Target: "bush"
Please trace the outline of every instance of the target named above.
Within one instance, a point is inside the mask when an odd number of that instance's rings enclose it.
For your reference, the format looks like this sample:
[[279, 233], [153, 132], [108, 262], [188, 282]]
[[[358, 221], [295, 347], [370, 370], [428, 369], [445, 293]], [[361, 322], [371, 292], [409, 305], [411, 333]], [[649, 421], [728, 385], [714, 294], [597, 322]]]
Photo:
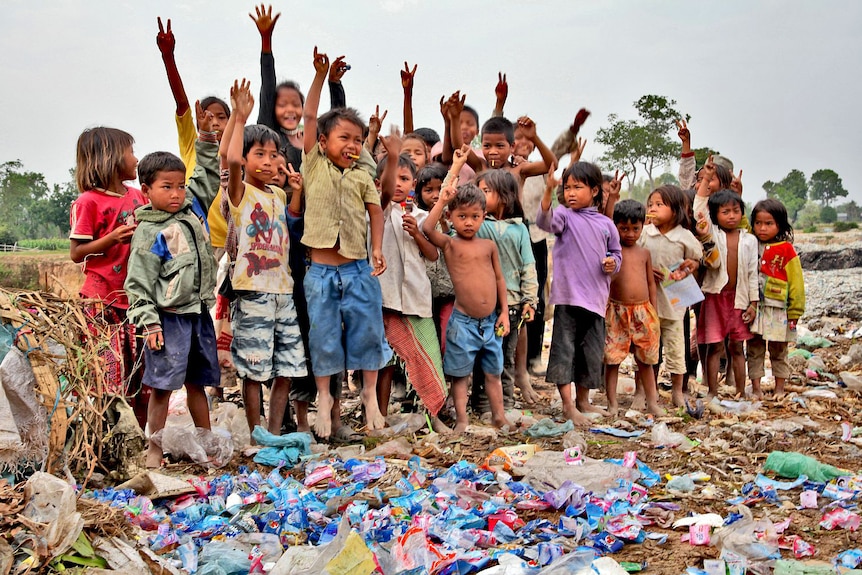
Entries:
[[818, 231], [817, 225], [811, 225], [803, 229], [803, 233], [817, 233]]
[[0, 225], [0, 244], [4, 244], [13, 245], [17, 242], [19, 238], [17, 234], [11, 229], [3, 225]]
[[835, 208], [831, 206], [823, 206], [820, 211], [820, 221], [823, 223], [833, 223], [837, 222], [837, 212]]
[[834, 224], [833, 228], [835, 232], [845, 232], [851, 230], [859, 229], [859, 225], [855, 222], [843, 222], [839, 221]]
[[30, 248], [45, 251], [61, 251], [70, 249], [70, 240], [66, 238], [42, 238], [40, 239], [24, 239], [19, 241], [18, 245], [25, 248]]

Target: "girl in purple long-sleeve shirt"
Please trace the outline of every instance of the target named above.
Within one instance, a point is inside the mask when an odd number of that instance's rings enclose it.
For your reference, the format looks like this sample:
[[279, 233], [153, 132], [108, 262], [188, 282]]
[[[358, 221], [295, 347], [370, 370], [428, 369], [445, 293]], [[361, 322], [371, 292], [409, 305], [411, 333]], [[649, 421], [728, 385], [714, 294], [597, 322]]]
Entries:
[[[590, 405], [589, 390], [603, 386], [603, 358], [605, 342], [605, 327], [604, 316], [609, 294], [611, 277], [619, 269], [621, 262], [621, 247], [618, 233], [612, 221], [597, 210], [602, 198], [602, 175], [598, 166], [585, 162], [575, 162], [564, 171], [561, 184], [550, 172], [536, 221], [538, 227], [556, 235], [553, 251], [554, 275], [549, 301], [555, 305], [553, 333], [546, 380], [557, 385], [562, 400], [565, 417], [582, 426], [589, 425], [586, 412], [605, 413], [603, 409]], [[551, 211], [551, 195], [556, 190], [560, 205]], [[575, 402], [572, 397], [572, 382], [576, 387]]]

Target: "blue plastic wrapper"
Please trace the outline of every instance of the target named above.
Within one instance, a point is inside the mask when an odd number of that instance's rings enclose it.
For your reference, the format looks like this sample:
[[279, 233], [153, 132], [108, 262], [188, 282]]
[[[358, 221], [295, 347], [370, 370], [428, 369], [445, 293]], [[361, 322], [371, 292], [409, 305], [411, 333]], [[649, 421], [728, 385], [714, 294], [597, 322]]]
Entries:
[[542, 566], [546, 566], [560, 557], [564, 554], [563, 549], [560, 545], [552, 543], [539, 543], [537, 547], [538, 549], [538, 561]]
[[594, 542], [594, 548], [598, 550], [603, 554], [611, 553], [615, 553], [621, 550], [625, 544], [622, 541], [606, 531], [602, 531], [589, 537]]
[[862, 564], [862, 550], [855, 548], [840, 552], [836, 558], [836, 562], [839, 566], [853, 569]]

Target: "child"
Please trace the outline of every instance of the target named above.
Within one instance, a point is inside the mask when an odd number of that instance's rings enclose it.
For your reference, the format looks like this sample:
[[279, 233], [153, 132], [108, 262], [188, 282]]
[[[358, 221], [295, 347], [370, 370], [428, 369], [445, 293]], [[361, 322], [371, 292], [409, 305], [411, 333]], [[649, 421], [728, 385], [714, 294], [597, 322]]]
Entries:
[[[697, 335], [698, 343], [708, 345], [705, 374], [708, 385], [708, 399], [718, 394], [718, 377], [719, 361], [727, 337], [729, 358], [737, 393], [743, 396], [745, 389], [745, 365], [744, 342], [752, 338], [748, 326], [754, 319], [758, 297], [757, 286], [757, 274], [758, 256], [756, 239], [743, 229], [738, 228], [744, 212], [744, 203], [739, 195], [727, 188], [710, 195], [709, 188], [716, 167], [710, 158], [701, 170], [703, 174], [694, 200], [693, 211], [697, 222], [697, 232], [707, 254], [704, 258], [707, 268], [701, 287], [705, 297], [698, 315]], [[704, 213], [708, 207], [708, 216]]]
[[649, 195], [647, 206], [647, 223], [637, 244], [649, 250], [657, 285], [657, 309], [661, 327], [661, 342], [663, 347], [665, 367], [671, 373], [673, 405], [680, 407], [685, 403], [682, 385], [686, 370], [684, 348], [686, 344], [683, 332], [683, 321], [686, 316], [684, 310], [674, 309], [660, 284], [666, 279], [679, 280], [696, 273], [703, 253], [701, 244], [687, 228], [687, 201], [682, 191], [675, 186], [665, 185], [658, 188]]
[[[571, 164], [563, 173], [562, 183], [550, 172], [536, 220], [538, 227], [556, 235], [552, 258], [555, 263], [555, 278], [551, 288], [550, 303], [555, 305], [553, 332], [546, 380], [557, 385], [562, 400], [564, 417], [580, 427], [590, 424], [586, 413], [606, 413], [589, 402], [589, 390], [603, 386], [603, 355], [605, 344], [605, 316], [612, 274], [620, 270], [621, 254], [619, 235], [612, 221], [597, 211], [602, 199], [602, 174], [598, 167], [585, 161]], [[560, 205], [551, 212], [551, 195], [556, 189]], [[571, 388], [573, 381], [576, 386], [576, 397], [573, 403]]]
[[423, 168], [429, 163], [428, 150], [423, 139], [416, 134], [410, 133], [403, 137], [402, 144], [401, 153], [409, 155], [415, 166], [417, 171]]
[[[318, 395], [318, 408], [315, 431], [319, 437], [328, 438], [336, 425], [332, 420], [330, 410], [334, 404], [329, 388], [331, 375], [345, 370], [363, 370], [363, 385], [361, 395], [368, 431], [381, 429], [386, 423], [379, 409], [376, 390], [378, 370], [385, 366], [390, 357], [383, 345], [382, 297], [380, 283], [374, 278], [385, 272], [386, 266], [382, 251], [383, 216], [373, 179], [356, 162], [362, 153], [364, 124], [354, 109], [335, 109], [317, 119], [320, 94], [329, 62], [326, 54], [318, 54], [315, 46], [314, 55], [315, 78], [309, 91], [304, 113], [304, 151], [302, 173], [305, 185], [306, 210], [304, 216], [303, 244], [310, 249], [311, 265], [304, 281], [310, 322], [309, 347]], [[391, 195], [398, 162], [391, 162], [382, 179], [382, 188]], [[400, 141], [383, 139], [388, 154], [396, 156], [400, 153]], [[370, 220], [371, 254], [374, 270], [368, 264], [366, 211]]]
[[[141, 328], [146, 339], [143, 383], [151, 388], [148, 412], [150, 439], [146, 462], [148, 468], [159, 467], [163, 454], [151, 437], [165, 426], [171, 393], [185, 385], [189, 411], [196, 427], [210, 429], [208, 405], [203, 386], [219, 385], [221, 372], [218, 363], [214, 328], [208, 309], [215, 301], [216, 266], [206, 227], [205, 213], [198, 206], [193, 207], [192, 195], [187, 193], [185, 183], [185, 166], [179, 158], [166, 152], [155, 152], [142, 159], [139, 166], [141, 186], [151, 203], [135, 211], [139, 224], [133, 235], [125, 288], [129, 296], [128, 320]], [[188, 184], [191, 189], [201, 182], [194, 179]]]
[[532, 142], [541, 155], [541, 161], [535, 162], [524, 161], [515, 165], [512, 161], [515, 139], [514, 125], [507, 118], [493, 117], [483, 124], [481, 134], [483, 159], [479, 157], [471, 151], [467, 161], [471, 167], [477, 171], [489, 168], [501, 168], [510, 172], [517, 180], [520, 188], [527, 177], [545, 174], [550, 166], [555, 164], [555, 159], [552, 153], [537, 135], [535, 123], [528, 117], [524, 116], [518, 119], [518, 123], [524, 138]]
[[70, 212], [70, 258], [76, 263], [82, 264], [85, 279], [79, 295], [95, 301], [88, 309], [88, 314], [93, 317], [100, 317], [112, 327], [110, 350], [106, 350], [103, 356], [106, 362], [106, 392], [136, 397], [131, 403], [143, 430], [146, 424], [146, 394], [137, 394], [140, 374], [135, 366], [139, 356], [133, 327], [126, 322], [128, 300], [123, 287], [126, 278], [131, 239], [136, 225], [134, 211], [147, 201], [138, 189], [127, 187], [124, 182], [134, 180], [137, 174], [137, 160], [133, 151], [134, 140], [129, 133], [113, 128], [98, 127], [84, 130], [77, 143], [76, 181], [80, 194], [72, 204]]
[[[432, 317], [431, 283], [425, 272], [425, 261], [439, 259], [438, 250], [424, 235], [419, 227], [428, 214], [413, 204], [413, 191], [415, 180], [415, 166], [405, 153], [397, 157], [397, 168], [394, 195], [381, 194], [384, 222], [383, 253], [387, 263], [387, 272], [379, 277], [382, 293], [384, 328], [387, 340], [399, 358], [404, 361], [408, 377], [422, 402], [435, 420], [446, 399], [446, 393], [439, 342]], [[377, 392], [381, 413], [387, 413], [393, 374], [396, 366], [392, 364], [385, 367], [380, 373]], [[382, 175], [389, 163], [396, 161], [395, 157], [386, 156], [378, 166], [378, 174]]]
[[284, 191], [268, 184], [276, 174], [279, 161], [278, 145], [279, 137], [275, 132], [261, 125], [244, 127], [254, 103], [247, 82], [235, 82], [231, 95], [236, 116], [236, 126], [228, 151], [229, 177], [227, 191], [229, 196], [231, 216], [237, 227], [237, 256], [231, 285], [237, 296], [232, 320], [233, 336], [231, 347], [234, 363], [243, 382], [243, 399], [250, 431], [260, 424], [261, 384], [272, 382], [268, 427], [270, 432], [279, 434], [287, 405], [290, 385], [289, 378], [306, 375], [304, 352], [292, 296], [293, 283], [288, 263], [289, 236], [286, 227], [286, 199]]
[[790, 368], [787, 362], [787, 342], [795, 341], [797, 320], [803, 315], [805, 306], [805, 291], [801, 263], [792, 245], [793, 233], [785, 207], [776, 199], [769, 198], [758, 202], [754, 207], [751, 214], [755, 235], [760, 242], [759, 287], [760, 296], [752, 329], [755, 335], [748, 343], [748, 368], [754, 394], [758, 396], [761, 392], [760, 383], [765, 371], [763, 367], [767, 344], [775, 383], [775, 395], [783, 394], [786, 380], [790, 375]]
[[[486, 195], [486, 217], [477, 234], [478, 238], [491, 239], [497, 246], [502, 272], [506, 283], [510, 330], [509, 334], [503, 338], [503, 350], [504, 366], [502, 377], [505, 410], [514, 409], [515, 367], [515, 356], [522, 325], [533, 320], [538, 298], [538, 285], [535, 260], [533, 255], [528, 231], [523, 221], [523, 211], [518, 195], [518, 184], [514, 176], [506, 171], [493, 169], [479, 174], [475, 182]], [[487, 399], [481, 391], [481, 370], [477, 369], [474, 373], [473, 400], [480, 413], [488, 411]], [[519, 388], [526, 385], [524, 401], [529, 402], [536, 396], [528, 379], [517, 381]]]
[[645, 395], [647, 411], [654, 415], [661, 416], [665, 412], [658, 404], [655, 376], [653, 368], [658, 362], [660, 335], [660, 325], [656, 307], [656, 289], [650, 252], [636, 244], [642, 233], [645, 217], [645, 206], [634, 200], [628, 199], [615, 204], [613, 220], [619, 235], [622, 248], [622, 260], [619, 272], [612, 277], [606, 314], [605, 367], [605, 385], [609, 411], [613, 416], [619, 408], [616, 396], [619, 366], [632, 348]]
[[[493, 242], [475, 237], [485, 216], [485, 194], [474, 185], [466, 184], [455, 190], [451, 185], [443, 189], [439, 200], [423, 223], [422, 230], [432, 243], [443, 251], [456, 293], [455, 306], [446, 329], [446, 350], [444, 356], [444, 374], [453, 377], [452, 394], [456, 411], [456, 434], [465, 431], [468, 425], [467, 406], [467, 386], [476, 358], [480, 355], [485, 378], [485, 389], [489, 400], [493, 424], [497, 427], [511, 425], [505, 415], [502, 386], [500, 375], [503, 370], [502, 337], [509, 333], [506, 284], [502, 274], [497, 247]], [[451, 222], [456, 234], [453, 238], [436, 230], [435, 225], [449, 203]]]

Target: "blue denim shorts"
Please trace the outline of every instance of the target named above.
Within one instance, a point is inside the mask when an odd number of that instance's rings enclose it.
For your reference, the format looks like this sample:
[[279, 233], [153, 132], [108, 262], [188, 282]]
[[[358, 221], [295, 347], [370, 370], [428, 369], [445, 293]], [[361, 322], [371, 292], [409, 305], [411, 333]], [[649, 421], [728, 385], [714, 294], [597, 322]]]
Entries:
[[484, 318], [473, 318], [454, 308], [446, 328], [446, 346], [443, 362], [443, 368], [446, 375], [459, 378], [469, 376], [472, 372], [478, 355], [480, 357], [482, 370], [485, 374], [500, 375], [503, 370], [503, 362], [502, 338], [495, 335], [496, 312]]
[[312, 262], [304, 281], [310, 325], [309, 334], [309, 349], [314, 376], [329, 376], [346, 370], [362, 370], [375, 371], [383, 368], [391, 358], [392, 351], [385, 343], [382, 313], [382, 294], [379, 281], [371, 275], [371, 267], [364, 259], [336, 266]]
[[218, 386], [222, 377], [217, 357], [216, 339], [212, 320], [209, 313], [182, 315], [159, 311], [164, 341], [163, 349], [152, 351], [144, 344], [144, 366], [143, 384], [155, 389], [177, 391], [186, 383], [202, 386]]
[[277, 377], [299, 377], [307, 375], [307, 370], [303, 345], [293, 299], [291, 294], [275, 294], [256, 292], [241, 292], [235, 301], [232, 319], [233, 339], [231, 345], [232, 356], [239, 377], [259, 382], [265, 382]]

